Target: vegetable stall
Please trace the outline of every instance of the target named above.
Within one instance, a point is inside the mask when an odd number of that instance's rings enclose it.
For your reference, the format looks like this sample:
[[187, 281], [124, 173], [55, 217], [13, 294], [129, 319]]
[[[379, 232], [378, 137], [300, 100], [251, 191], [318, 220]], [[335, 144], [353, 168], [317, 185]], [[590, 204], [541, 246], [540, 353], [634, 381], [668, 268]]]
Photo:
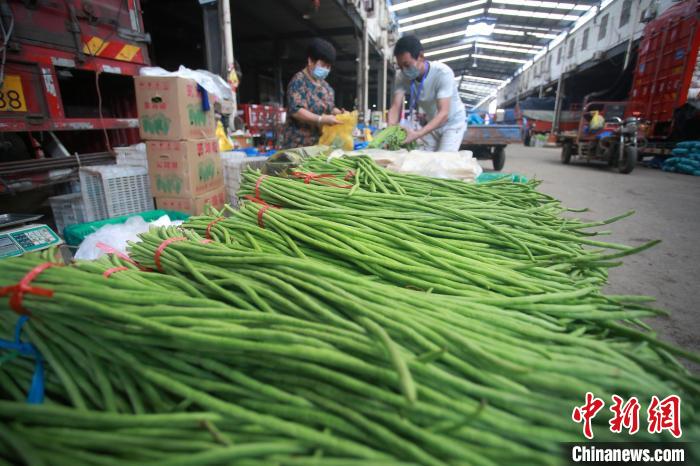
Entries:
[[[563, 465], [560, 443], [582, 441], [582, 425], [572, 421], [572, 410], [583, 403], [587, 391], [609, 401], [613, 395], [642, 400], [676, 394], [682, 398], [684, 439], [699, 439], [700, 381], [683, 364], [700, 361], [700, 356], [659, 339], [643, 319], [666, 313], [652, 306], [653, 297], [605, 294], [608, 272], [625, 257], [655, 246], [657, 240], [635, 247], [605, 241], [603, 228], [633, 213], [595, 222], [579, 220], [555, 199], [537, 191], [538, 182], [514, 183], [506, 180], [477, 184], [391, 173], [367, 157], [314, 157], [273, 177], [250, 169], [244, 176], [241, 206], [190, 218], [180, 227], [154, 228], [130, 246], [129, 256], [111, 254], [91, 262], [60, 263], [50, 251], [5, 260], [0, 274], [0, 394], [0, 464], [165, 465]], [[620, 437], [608, 429], [612, 413], [606, 408], [592, 420], [596, 441], [617, 441]], [[675, 441], [670, 432], [654, 434], [640, 428], [635, 441]]]

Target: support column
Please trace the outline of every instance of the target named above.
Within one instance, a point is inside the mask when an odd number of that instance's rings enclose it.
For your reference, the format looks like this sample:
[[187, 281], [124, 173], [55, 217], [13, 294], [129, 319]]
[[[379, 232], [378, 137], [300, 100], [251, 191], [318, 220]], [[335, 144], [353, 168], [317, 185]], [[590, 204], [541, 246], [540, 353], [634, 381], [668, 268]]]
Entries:
[[388, 78], [387, 74], [388, 64], [386, 59], [383, 56], [381, 60], [381, 65], [377, 71], [378, 81], [378, 95], [377, 99], [378, 103], [377, 108], [383, 114], [387, 109], [387, 96]]
[[361, 35], [356, 36], [357, 42], [356, 79], [356, 108], [358, 112], [362, 112], [363, 106], [363, 92], [364, 86], [362, 81], [363, 77], [363, 72], [362, 68], [363, 60], [363, 39]]
[[362, 58], [362, 69], [363, 77], [362, 81], [363, 85], [363, 96], [362, 100], [363, 104], [362, 108], [363, 120], [366, 124], [369, 122], [369, 109], [368, 111], [369, 103], [369, 36], [366, 21], [364, 21], [362, 35], [363, 33]]
[[555, 102], [554, 114], [552, 128], [552, 132], [556, 134], [559, 130], [561, 110], [564, 93], [565, 77], [563, 72], [559, 77], [557, 87]]
[[281, 54], [282, 56], [282, 50], [279, 41], [275, 40], [273, 45], [275, 53], [274, 74], [275, 100], [282, 106], [284, 106], [284, 96], [283, 69]]
[[225, 71], [224, 54], [222, 47], [223, 40], [222, 36], [221, 17], [218, 5], [215, 1], [205, 3], [201, 3], [202, 9], [205, 46], [205, 53], [206, 67], [210, 72], [221, 75]]

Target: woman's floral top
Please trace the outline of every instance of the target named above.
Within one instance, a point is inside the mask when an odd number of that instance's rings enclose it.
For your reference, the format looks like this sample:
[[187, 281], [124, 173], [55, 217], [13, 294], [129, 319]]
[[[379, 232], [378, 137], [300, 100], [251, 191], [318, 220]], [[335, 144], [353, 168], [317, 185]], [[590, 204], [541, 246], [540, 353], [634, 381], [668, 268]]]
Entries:
[[302, 70], [295, 74], [288, 84], [286, 101], [287, 111], [287, 119], [279, 144], [282, 149], [317, 145], [321, 132], [320, 127], [316, 124], [301, 123], [291, 116], [302, 108], [318, 115], [331, 113], [334, 107], [335, 94], [331, 86], [324, 80], [313, 80]]

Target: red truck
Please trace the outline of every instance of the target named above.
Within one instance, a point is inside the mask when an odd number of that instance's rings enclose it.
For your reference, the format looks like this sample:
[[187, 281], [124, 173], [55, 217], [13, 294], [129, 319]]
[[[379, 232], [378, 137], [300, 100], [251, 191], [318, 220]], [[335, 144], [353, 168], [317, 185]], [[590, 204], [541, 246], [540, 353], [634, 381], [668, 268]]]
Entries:
[[103, 163], [110, 158], [109, 148], [116, 146], [133, 144], [139, 141], [132, 75], [138, 75], [140, 67], [150, 64], [147, 46], [150, 38], [144, 31], [139, 0], [70, 0], [50, 2], [33, 0], [0, 2], [0, 19], [2, 47], [0, 54], [0, 194], [28, 190], [54, 182], [66, 181], [54, 178], [57, 168], [67, 173], [82, 164]]

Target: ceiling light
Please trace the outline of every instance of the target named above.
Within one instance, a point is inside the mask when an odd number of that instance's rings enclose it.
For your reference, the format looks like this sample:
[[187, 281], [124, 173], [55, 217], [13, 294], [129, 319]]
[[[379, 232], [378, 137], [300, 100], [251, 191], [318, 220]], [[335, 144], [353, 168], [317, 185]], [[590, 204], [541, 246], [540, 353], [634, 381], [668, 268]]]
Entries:
[[511, 16], [526, 17], [557, 20], [576, 21], [580, 16], [569, 15], [557, 13], [550, 13], [527, 10], [499, 9], [501, 8], [490, 8], [489, 11], [490, 14]]
[[473, 41], [470, 41], [469, 43], [456, 46], [452, 47], [435, 50], [430, 51], [423, 54], [427, 57], [447, 53], [459, 50], [463, 50], [472, 47]]
[[485, 55], [477, 54], [479, 55], [475, 55], [477, 58], [489, 60], [506, 62], [517, 63], [526, 63], [527, 60], [517, 59], [514, 58], [497, 56]]
[[442, 59], [438, 60], [435, 61], [440, 62], [441, 62], [445, 63], [446, 62], [458, 60], [462, 59], [467, 58], [471, 55], [469, 54], [462, 54], [464, 55], [460, 55]]
[[478, 0], [467, 3], [455, 5], [450, 7], [434, 10], [428, 12], [415, 15], [399, 19], [398, 23], [401, 25], [406, 23], [444, 14], [467, 9], [480, 5], [485, 4], [487, 0]]
[[422, 28], [466, 18], [485, 13], [483, 8], [457, 14], [431, 20], [421, 22], [402, 27], [399, 28], [399, 32], [405, 32]]
[[518, 53], [533, 54], [533, 55], [538, 53], [538, 50], [518, 48], [514, 47], [510, 47], [479, 42], [478, 45], [479, 47], [494, 50], [513, 52]]
[[581, 5], [570, 3], [564, 3], [545, 1], [521, 0], [498, 0], [494, 3], [529, 7], [566, 10], [587, 10], [591, 5]]
[[465, 31], [462, 30], [451, 33], [450, 33], [434, 36], [423, 39], [421, 39], [421, 43], [424, 44], [451, 38], [462, 37], [464, 36], [464, 32]]
[[511, 46], [523, 48], [534, 49], [538, 50], [543, 48], [543, 46], [516, 42], [497, 41], [485, 39], [478, 41], [481, 43], [495, 44], [502, 45]]
[[525, 32], [521, 31], [511, 30], [509, 29], [495, 28], [493, 32], [496, 34], [509, 35], [520, 36], [524, 36]]
[[391, 11], [393, 12], [417, 6], [436, 1], [437, 0], [410, 0], [397, 4], [393, 4], [387, 8]]
[[542, 33], [534, 32], [528, 32], [527, 34], [531, 36], [532, 36], [545, 39], [550, 39], [550, 40], [555, 38], [558, 36], [555, 34]]
[[504, 82], [503, 80], [490, 78], [483, 77], [470, 75], [463, 75], [463, 76], [465, 80], [469, 80], [480, 81], [490, 83], [499, 84]]

